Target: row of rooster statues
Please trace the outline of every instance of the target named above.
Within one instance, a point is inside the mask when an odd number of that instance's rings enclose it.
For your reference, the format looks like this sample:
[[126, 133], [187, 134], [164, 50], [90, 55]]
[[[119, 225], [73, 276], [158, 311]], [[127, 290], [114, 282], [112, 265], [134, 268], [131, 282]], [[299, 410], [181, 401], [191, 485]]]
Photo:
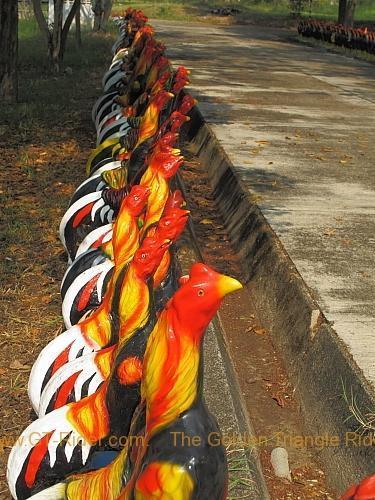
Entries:
[[[188, 72], [183, 66], [173, 70], [166, 56], [164, 45], [155, 39], [153, 31], [142, 12], [128, 8], [121, 22], [119, 37], [113, 47], [113, 60], [103, 79], [104, 93], [94, 105], [92, 115], [97, 130], [97, 144], [87, 162], [87, 178], [75, 191], [60, 226], [60, 237], [69, 257], [69, 266], [63, 278], [61, 289], [63, 314], [66, 330], [48, 343], [40, 353], [31, 370], [28, 393], [37, 418], [24, 431], [12, 449], [8, 461], [8, 483], [13, 498], [92, 500], [139, 499], [221, 499], [226, 497], [228, 477], [225, 451], [222, 446], [209, 446], [209, 433], [219, 431], [216, 421], [205, 405], [202, 392], [202, 341], [205, 330], [225, 295], [241, 288], [241, 283], [200, 263], [193, 264], [188, 275], [181, 276], [175, 245], [187, 223], [189, 212], [174, 178], [184, 159], [176, 146], [181, 126], [188, 120], [188, 113], [196, 101], [182, 90], [188, 82]], [[189, 439], [176, 441], [176, 432]]]
[[302, 20], [298, 26], [298, 33], [305, 37], [311, 37], [321, 41], [334, 44], [338, 46], [367, 52], [370, 54], [375, 54], [375, 32], [370, 30], [367, 28], [354, 28], [333, 23], [310, 19], [306, 20]]
[[[181, 275], [175, 246], [188, 221], [189, 214], [181, 192], [176, 187], [175, 175], [184, 161], [180, 151], [176, 146], [180, 131], [196, 101], [182, 90], [190, 80], [184, 66], [174, 70], [165, 55], [165, 46], [157, 41], [144, 13], [129, 8], [120, 22], [120, 35], [113, 47], [113, 60], [103, 79], [104, 93], [94, 105], [92, 116], [97, 132], [97, 145], [87, 161], [87, 178], [75, 191], [60, 226], [60, 237], [68, 255], [69, 265], [61, 285], [62, 309], [66, 330], [46, 345], [32, 367], [28, 388], [29, 397], [37, 417], [22, 433], [10, 453], [7, 474], [10, 491], [14, 499], [57, 500], [221, 500], [227, 497], [228, 481], [226, 455], [223, 446], [210, 444], [210, 434], [220, 432], [216, 421], [205, 405], [202, 392], [203, 378], [202, 342], [205, 330], [218, 309], [224, 296], [241, 288], [241, 283], [200, 263], [193, 264], [188, 275]], [[375, 480], [375, 475], [347, 492], [345, 500], [374, 498]]]

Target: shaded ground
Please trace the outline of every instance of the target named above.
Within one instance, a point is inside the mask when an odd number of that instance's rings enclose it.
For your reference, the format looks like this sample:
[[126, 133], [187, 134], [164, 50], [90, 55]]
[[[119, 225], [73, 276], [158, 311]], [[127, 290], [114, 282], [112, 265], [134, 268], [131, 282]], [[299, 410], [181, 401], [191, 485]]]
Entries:
[[58, 236], [58, 226], [71, 194], [84, 175], [84, 165], [93, 143], [93, 129], [90, 119], [91, 106], [99, 92], [101, 78], [109, 57], [111, 38], [87, 36], [79, 56], [73, 46], [68, 48], [67, 64], [72, 68], [72, 75], [50, 76], [44, 68], [44, 44], [37, 38], [28, 38], [20, 42], [20, 103], [10, 107], [2, 106], [0, 110], [0, 252], [0, 311], [1, 319], [0, 342], [0, 417], [3, 425], [0, 434], [0, 498], [8, 500], [9, 494], [5, 479], [5, 466], [11, 445], [31, 420], [31, 411], [26, 391], [29, 369], [42, 347], [61, 330], [62, 321], [59, 288], [67, 263]]

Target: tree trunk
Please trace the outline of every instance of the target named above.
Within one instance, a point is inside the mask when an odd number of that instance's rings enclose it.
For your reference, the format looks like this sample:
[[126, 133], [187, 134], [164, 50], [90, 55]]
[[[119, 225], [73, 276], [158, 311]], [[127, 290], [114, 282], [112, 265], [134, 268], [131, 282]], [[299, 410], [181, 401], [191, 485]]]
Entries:
[[18, 0], [0, 0], [0, 84], [0, 98], [7, 101], [12, 102], [17, 101], [18, 86], [17, 69], [18, 47]]
[[340, 0], [339, 2], [338, 23], [343, 25], [346, 26], [353, 26], [354, 21], [355, 7], [356, 9], [357, 0]]
[[111, 12], [113, 3], [113, 0], [104, 0], [104, 9], [102, 21], [102, 25], [101, 29], [106, 32], [107, 26]]
[[93, 0], [93, 4], [92, 9], [94, 13], [94, 23], [93, 30], [96, 31], [100, 31], [101, 29], [103, 13], [104, 13], [103, 0]]
[[339, 0], [338, 20], [338, 24], [345, 24], [346, 13], [347, 7], [347, 0]]
[[79, 5], [75, 15], [76, 30], [75, 32], [76, 44], [79, 49], [82, 45], [81, 28], [81, 7], [80, 3], [82, 2], [79, 2]]
[[354, 23], [354, 17], [357, 0], [348, 0], [346, 12], [345, 23], [346, 26], [348, 26], [352, 27]]
[[63, 0], [54, 0], [54, 21], [52, 35], [52, 56], [51, 61], [53, 68], [56, 72], [60, 72], [60, 66], [62, 61], [63, 55], [62, 26], [63, 28]]
[[94, 14], [94, 26], [93, 31], [105, 31], [107, 26], [108, 21], [111, 13], [112, 8], [113, 0], [93, 0], [93, 7], [92, 7]]
[[42, 11], [41, 4], [41, 0], [32, 0], [35, 16], [40, 29], [46, 36], [47, 40], [49, 61], [52, 67], [57, 73], [60, 69], [65, 50], [68, 34], [73, 20], [80, 6], [80, 0], [75, 0], [69, 12], [64, 24], [63, 23], [63, 16], [64, 0], [53, 0], [54, 6], [54, 20], [53, 27], [50, 29]]
[[48, 57], [51, 63], [52, 59], [53, 49], [53, 45], [52, 34], [49, 29], [48, 24], [43, 14], [40, 0], [32, 0], [34, 13], [36, 19], [40, 30], [46, 37], [47, 45]]
[[62, 32], [62, 37], [61, 56], [61, 60], [62, 60], [65, 50], [67, 39], [72, 22], [75, 17], [77, 12], [80, 8], [80, 6], [81, 0], [74, 0], [74, 2], [65, 21], [64, 26]]

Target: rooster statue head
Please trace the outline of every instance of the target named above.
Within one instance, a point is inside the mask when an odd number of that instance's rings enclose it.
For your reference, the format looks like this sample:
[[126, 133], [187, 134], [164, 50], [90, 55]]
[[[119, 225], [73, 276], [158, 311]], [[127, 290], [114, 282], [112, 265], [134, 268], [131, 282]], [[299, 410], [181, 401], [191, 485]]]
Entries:
[[179, 280], [182, 285], [171, 300], [168, 307], [172, 308], [181, 323], [191, 326], [191, 331], [197, 341], [200, 339], [209, 323], [219, 308], [224, 297], [228, 294], [242, 288], [241, 283], [235, 279], [218, 273], [208, 266], [201, 263], [197, 263], [192, 266], [189, 275], [183, 276]]
[[179, 168], [182, 164], [184, 159], [180, 154], [180, 149], [164, 148], [163, 150], [158, 152], [151, 157], [149, 166], [155, 171], [160, 173], [166, 180], [174, 176]]
[[144, 238], [141, 246], [134, 255], [132, 264], [138, 277], [142, 279], [146, 279], [152, 275], [153, 275], [161, 261], [162, 257], [170, 244], [170, 240], [161, 238], [158, 236]]
[[144, 209], [150, 192], [149, 188], [147, 186], [135, 185], [131, 189], [130, 193], [124, 198], [123, 203], [123, 207], [126, 208], [127, 212], [134, 216], [139, 216]]
[[161, 238], [170, 239], [168, 240], [176, 241], [179, 237], [184, 229], [190, 212], [189, 210], [185, 210], [178, 207], [174, 207], [169, 209], [165, 215], [161, 219], [156, 227], [155, 234]]
[[179, 107], [179, 111], [183, 114], [185, 115], [196, 105], [198, 101], [191, 96], [190, 94], [186, 94], [183, 98], [181, 103]]
[[178, 189], [177, 189], [170, 194], [165, 205], [163, 216], [169, 215], [169, 211], [174, 208], [176, 207], [181, 208], [185, 206], [186, 205], [186, 201], [183, 197], [182, 192]]

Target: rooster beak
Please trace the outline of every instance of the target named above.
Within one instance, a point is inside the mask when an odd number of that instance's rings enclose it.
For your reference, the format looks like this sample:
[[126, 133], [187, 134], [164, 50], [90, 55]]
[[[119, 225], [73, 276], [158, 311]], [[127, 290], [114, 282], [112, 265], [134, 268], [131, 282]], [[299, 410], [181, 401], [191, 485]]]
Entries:
[[223, 297], [230, 293], [243, 288], [242, 284], [237, 280], [231, 277], [225, 275], [221, 275], [219, 279], [218, 286], [219, 293], [221, 297]]

